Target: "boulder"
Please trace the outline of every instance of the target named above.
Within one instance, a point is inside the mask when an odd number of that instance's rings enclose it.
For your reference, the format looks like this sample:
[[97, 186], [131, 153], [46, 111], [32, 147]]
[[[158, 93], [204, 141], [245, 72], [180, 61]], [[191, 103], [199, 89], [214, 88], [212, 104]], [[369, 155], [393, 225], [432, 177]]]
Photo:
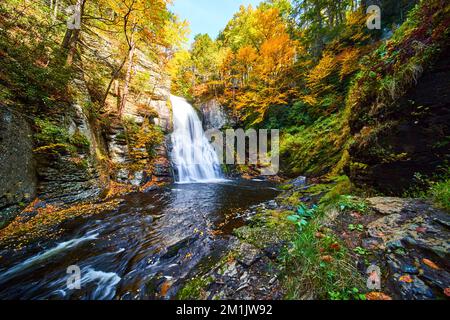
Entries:
[[239, 249], [237, 260], [239, 263], [246, 267], [248, 267], [255, 263], [257, 260], [261, 258], [261, 251], [257, 248], [247, 243], [242, 243]]

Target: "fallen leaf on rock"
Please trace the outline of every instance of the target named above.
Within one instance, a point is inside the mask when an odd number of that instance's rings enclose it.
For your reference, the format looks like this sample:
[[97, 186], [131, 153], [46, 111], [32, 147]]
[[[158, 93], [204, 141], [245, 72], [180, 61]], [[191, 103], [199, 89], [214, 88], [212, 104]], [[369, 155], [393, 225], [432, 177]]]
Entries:
[[406, 275], [402, 276], [399, 279], [400, 282], [408, 283], [412, 283], [413, 281], [414, 280], [410, 277], [412, 276]]
[[165, 297], [166, 296], [168, 291], [171, 287], [172, 283], [170, 281], [166, 281], [161, 287], [161, 296]]
[[384, 293], [380, 292], [371, 292], [367, 294], [366, 295], [366, 299], [369, 300], [384, 300], [382, 301], [392, 300], [392, 298]]
[[450, 288], [446, 288], [444, 291], [444, 294], [448, 297], [450, 297]]
[[433, 269], [438, 270], [441, 268], [435, 264], [435, 263], [428, 259], [424, 258], [422, 261], [424, 264]]

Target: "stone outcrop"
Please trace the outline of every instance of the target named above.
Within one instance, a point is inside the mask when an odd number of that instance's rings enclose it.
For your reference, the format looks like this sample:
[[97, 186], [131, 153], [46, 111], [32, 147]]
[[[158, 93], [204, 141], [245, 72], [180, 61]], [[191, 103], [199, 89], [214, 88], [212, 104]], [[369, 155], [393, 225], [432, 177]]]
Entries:
[[[369, 237], [365, 242], [369, 239], [375, 239], [371, 243], [374, 250], [384, 256], [386, 266], [389, 273], [388, 281], [397, 295], [404, 299], [432, 299], [445, 297], [450, 287], [449, 259], [450, 255], [449, 235], [450, 220], [448, 214], [434, 208], [423, 201], [398, 199], [405, 203], [401, 211], [394, 205], [390, 214], [376, 220], [369, 224], [367, 233]], [[387, 198], [384, 204], [386, 208], [392, 206], [392, 199]], [[383, 203], [379, 199], [378, 204]]]
[[32, 152], [33, 145], [31, 128], [26, 118], [15, 110], [6, 107], [2, 105], [0, 107], [0, 208], [0, 228], [8, 221], [12, 218], [14, 213], [18, 211], [19, 205], [32, 199], [36, 194], [36, 180], [35, 169]]
[[98, 134], [85, 113], [82, 106], [90, 103], [91, 99], [85, 83], [81, 77], [71, 82], [71, 89], [77, 98], [57, 114], [52, 116], [54, 122], [61, 128], [68, 133], [70, 140], [76, 135], [85, 139], [88, 144], [85, 148], [79, 148], [75, 151], [68, 152], [67, 150], [55, 150], [55, 152], [37, 152], [33, 155], [37, 162], [36, 173], [39, 181], [37, 194], [38, 198], [50, 203], [65, 204], [69, 204], [81, 201], [94, 199], [99, 196], [104, 186], [100, 178], [100, 168], [96, 158], [96, 151], [104, 144], [99, 139]]
[[219, 103], [216, 99], [212, 99], [205, 102], [200, 105], [200, 110], [203, 116], [203, 125], [205, 130], [214, 129], [222, 129], [225, 125], [230, 124], [230, 120], [228, 116], [223, 107]]

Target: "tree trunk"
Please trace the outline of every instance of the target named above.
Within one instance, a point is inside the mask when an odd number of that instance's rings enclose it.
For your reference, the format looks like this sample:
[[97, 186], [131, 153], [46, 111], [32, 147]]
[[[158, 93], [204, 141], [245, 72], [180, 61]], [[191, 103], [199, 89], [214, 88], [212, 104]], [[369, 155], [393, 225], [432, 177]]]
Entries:
[[[62, 47], [67, 50], [67, 54], [66, 63], [67, 65], [71, 65], [73, 62], [77, 47], [77, 43], [78, 43], [81, 30], [81, 26], [80, 25], [80, 29], [73, 29], [75, 30], [69, 29], [67, 30], [62, 44]], [[80, 18], [82, 21], [86, 0], [80, 0]]]
[[69, 42], [69, 49], [66, 61], [67, 65], [72, 65], [75, 54], [76, 53], [77, 45], [79, 38], [80, 30], [76, 29], [72, 34], [72, 36]]
[[59, 0], [55, 0], [54, 10], [53, 15], [53, 20], [55, 21], [57, 20], [59, 5]]
[[129, 91], [129, 87], [131, 80], [133, 68], [133, 62], [135, 50], [135, 45], [136, 44], [132, 43], [132, 47], [129, 53], [128, 62], [128, 67], [124, 84], [119, 111], [119, 116], [123, 116], [122, 115], [125, 110], [128, 95]]
[[109, 83], [102, 102], [102, 106], [105, 106], [106, 102], [108, 96], [112, 86], [115, 81], [117, 81], [119, 74], [126, 62], [127, 58], [126, 56], [122, 61], [120, 65], [113, 73], [111, 79]]

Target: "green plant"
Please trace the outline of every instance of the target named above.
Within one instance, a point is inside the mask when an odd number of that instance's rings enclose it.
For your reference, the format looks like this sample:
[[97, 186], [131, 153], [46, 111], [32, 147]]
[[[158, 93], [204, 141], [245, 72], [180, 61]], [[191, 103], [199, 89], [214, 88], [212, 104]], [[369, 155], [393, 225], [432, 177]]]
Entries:
[[90, 146], [90, 142], [88, 138], [80, 132], [78, 130], [77, 132], [69, 138], [70, 143], [77, 147], [78, 149], [83, 151], [88, 150]]
[[294, 238], [282, 256], [280, 260], [283, 264], [283, 268], [285, 271], [285, 279], [283, 284], [286, 288], [286, 299], [301, 299], [305, 297], [312, 297], [316, 299], [324, 299], [329, 298], [329, 292], [345, 292], [349, 286], [359, 288], [363, 288], [363, 282], [361, 277], [355, 268], [353, 261], [347, 250], [337, 237], [332, 234], [328, 234], [324, 237], [316, 237], [320, 225], [317, 221], [317, 218], [313, 218], [303, 229], [302, 233], [296, 233]]
[[330, 299], [333, 300], [366, 300], [366, 295], [360, 292], [361, 291], [357, 288], [355, 287], [353, 288], [341, 291], [329, 291], [328, 294]]
[[366, 202], [358, 198], [348, 195], [344, 195], [339, 197], [338, 206], [341, 211], [355, 211], [362, 212], [362, 213], [366, 211], [368, 207]]
[[352, 224], [351, 223], [348, 227], [348, 228], [350, 231], [354, 231], [363, 232], [364, 230], [364, 226], [361, 224], [356, 225]]
[[213, 281], [212, 277], [206, 277], [208, 278], [201, 277], [197, 277], [188, 281], [180, 291], [177, 295], [177, 298], [181, 300], [194, 300], [205, 299], [205, 288]]
[[317, 206], [313, 206], [312, 208], [308, 209], [304, 204], [300, 204], [297, 210], [296, 214], [291, 215], [287, 217], [288, 220], [296, 225], [300, 233], [302, 231], [304, 227], [308, 224], [308, 220], [312, 218], [315, 213], [317, 209]]
[[35, 138], [40, 145], [45, 145], [61, 143], [69, 143], [69, 135], [68, 130], [53, 123], [46, 119], [35, 119], [35, 123], [38, 128], [38, 132], [39, 133], [35, 134]]
[[368, 250], [358, 246], [359, 247], [354, 248], [353, 251], [357, 254], [362, 256], [369, 255], [370, 252]]
[[433, 184], [430, 189], [429, 194], [436, 205], [437, 206], [444, 209], [448, 211], [450, 211], [450, 179], [446, 179], [446, 180]]

